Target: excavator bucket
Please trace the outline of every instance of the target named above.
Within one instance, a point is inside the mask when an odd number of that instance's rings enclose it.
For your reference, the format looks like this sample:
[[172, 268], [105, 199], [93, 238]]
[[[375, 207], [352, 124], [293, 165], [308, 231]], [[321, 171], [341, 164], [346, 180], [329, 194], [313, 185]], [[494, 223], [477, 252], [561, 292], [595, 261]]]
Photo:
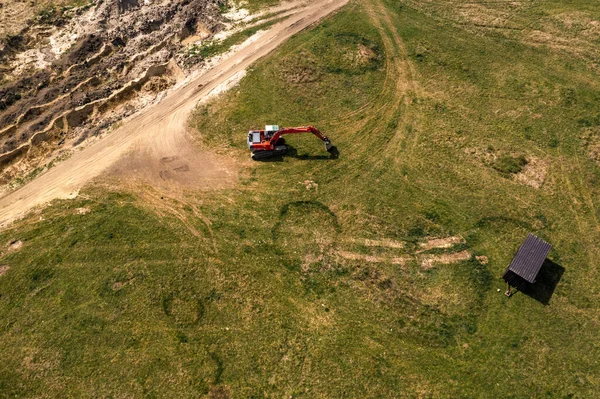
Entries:
[[325, 147], [327, 152], [330, 153], [331, 157], [331, 158], [335, 159], [339, 158], [340, 153], [339, 152], [336, 146], [335, 146], [330, 142], [332, 141], [327, 140], [325, 143]]
[[335, 147], [334, 146], [331, 142], [332, 141], [325, 141], [325, 147], [327, 152], [332, 152]]

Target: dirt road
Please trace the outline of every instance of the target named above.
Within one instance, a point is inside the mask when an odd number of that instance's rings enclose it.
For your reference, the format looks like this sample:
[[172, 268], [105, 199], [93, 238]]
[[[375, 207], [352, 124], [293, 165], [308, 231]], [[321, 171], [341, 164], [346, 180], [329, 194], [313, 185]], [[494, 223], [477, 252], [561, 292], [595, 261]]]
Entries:
[[[171, 92], [159, 103], [150, 107], [112, 132], [104, 138], [84, 149], [16, 191], [0, 199], [0, 227], [4, 227], [33, 208], [47, 203], [58, 198], [68, 198], [74, 196], [82, 186], [134, 152], [145, 154], [150, 166], [144, 173], [164, 173], [160, 177], [164, 179], [174, 178], [177, 171], [188, 174], [193, 171], [185, 160], [190, 154], [189, 142], [186, 133], [187, 122], [190, 114], [198, 102], [214, 89], [243, 71], [253, 63], [271, 52], [287, 39], [346, 4], [349, 0], [319, 0], [315, 1], [297, 1], [299, 7], [284, 20], [274, 25], [256, 41], [223, 59], [216, 65], [180, 88]], [[206, 169], [213, 170], [213, 178], [219, 177], [219, 169], [207, 153], [206, 162]], [[195, 157], [192, 163], [198, 168], [203, 168], [198, 163], [204, 157]], [[181, 162], [180, 166], [164, 168], [160, 165]]]

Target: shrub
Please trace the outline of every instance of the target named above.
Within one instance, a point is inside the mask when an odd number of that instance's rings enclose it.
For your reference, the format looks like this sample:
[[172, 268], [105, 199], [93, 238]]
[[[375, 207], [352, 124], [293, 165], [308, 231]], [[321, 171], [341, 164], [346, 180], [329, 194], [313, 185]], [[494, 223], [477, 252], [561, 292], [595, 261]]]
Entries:
[[518, 156], [504, 155], [497, 159], [493, 165], [493, 168], [504, 174], [516, 174], [521, 172], [523, 168], [527, 163], [525, 156], [521, 155]]

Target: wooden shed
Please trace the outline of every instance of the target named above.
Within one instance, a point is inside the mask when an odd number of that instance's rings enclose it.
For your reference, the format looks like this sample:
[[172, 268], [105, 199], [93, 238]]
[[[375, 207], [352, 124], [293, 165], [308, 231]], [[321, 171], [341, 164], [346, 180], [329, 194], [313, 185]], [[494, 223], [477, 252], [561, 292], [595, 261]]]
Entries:
[[529, 232], [528, 236], [520, 247], [504, 273], [503, 278], [507, 284], [506, 296], [511, 296], [510, 286], [514, 287], [523, 292], [530, 284], [534, 284], [542, 266], [548, 254], [551, 249], [551, 245]]

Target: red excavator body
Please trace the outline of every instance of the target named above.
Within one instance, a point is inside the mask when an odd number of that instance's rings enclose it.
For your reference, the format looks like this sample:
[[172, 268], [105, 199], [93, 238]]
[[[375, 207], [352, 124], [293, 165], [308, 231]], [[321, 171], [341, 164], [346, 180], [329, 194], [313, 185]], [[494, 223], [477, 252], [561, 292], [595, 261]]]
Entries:
[[287, 152], [287, 148], [284, 144], [282, 136], [290, 134], [302, 134], [309, 133], [314, 135], [324, 142], [326, 150], [331, 153], [334, 147], [328, 137], [324, 135], [317, 129], [313, 126], [296, 127], [288, 128], [280, 128], [276, 125], [267, 125], [265, 130], [251, 130], [248, 135], [248, 147], [252, 153], [252, 160], [262, 159], [277, 155], [282, 155]]

